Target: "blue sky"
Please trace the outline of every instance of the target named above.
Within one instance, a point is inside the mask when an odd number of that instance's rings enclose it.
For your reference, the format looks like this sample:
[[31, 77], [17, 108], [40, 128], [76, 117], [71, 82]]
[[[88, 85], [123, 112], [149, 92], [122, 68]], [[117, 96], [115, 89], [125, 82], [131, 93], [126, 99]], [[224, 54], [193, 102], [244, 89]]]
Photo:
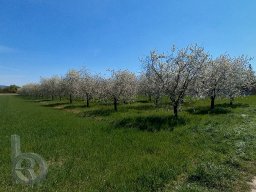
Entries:
[[[0, 84], [15, 84], [22, 85], [29, 82], [37, 82], [41, 76], [46, 77], [57, 74], [62, 75], [72, 68], [78, 69], [84, 66], [92, 72], [103, 73], [108, 69], [128, 69], [138, 73], [141, 69], [140, 58], [145, 57], [152, 50], [167, 51], [174, 44], [180, 47], [195, 43], [203, 47], [214, 56], [227, 52], [233, 56], [244, 54], [256, 58], [256, 1], [252, 0], [242, 1], [224, 0], [120, 0], [0, 0]], [[256, 60], [251, 62], [256, 70]]]

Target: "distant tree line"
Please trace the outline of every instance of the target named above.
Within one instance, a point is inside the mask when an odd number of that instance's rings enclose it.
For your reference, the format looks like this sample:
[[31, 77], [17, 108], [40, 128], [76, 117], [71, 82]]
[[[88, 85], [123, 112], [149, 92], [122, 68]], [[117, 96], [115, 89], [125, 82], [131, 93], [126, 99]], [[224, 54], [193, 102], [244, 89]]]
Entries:
[[0, 87], [0, 93], [17, 93], [17, 91], [20, 87], [16, 85], [12, 85], [8, 86]]
[[68, 98], [70, 103], [75, 99], [84, 99], [88, 108], [92, 100], [100, 102], [105, 102], [112, 101], [115, 110], [118, 111], [118, 103], [124, 103], [133, 102], [138, 95], [144, 95], [157, 106], [163, 97], [168, 97], [173, 110], [174, 116], [178, 118], [178, 112], [180, 107], [186, 98], [198, 99], [203, 98], [209, 98], [210, 102], [210, 109], [214, 111], [216, 97], [224, 97], [230, 99], [230, 105], [232, 105], [236, 97], [243, 95], [248, 95], [256, 92], [256, 79], [250, 63], [251, 58], [243, 55], [236, 57], [232, 57], [226, 53], [215, 58], [211, 57], [203, 48], [196, 45], [191, 45], [181, 49], [177, 49], [174, 45], [168, 53], [159, 53], [156, 51], [151, 51], [149, 55], [141, 60], [143, 70], [139, 76], [134, 73], [126, 70], [111, 71], [111, 76], [107, 77], [91, 74], [86, 69], [76, 70], [70, 70], [62, 77], [56, 76], [41, 79], [40, 83], [33, 83], [25, 85], [19, 90], [19, 94], [40, 98], [49, 98], [53, 99], [57, 96], [60, 100], [64, 97]]

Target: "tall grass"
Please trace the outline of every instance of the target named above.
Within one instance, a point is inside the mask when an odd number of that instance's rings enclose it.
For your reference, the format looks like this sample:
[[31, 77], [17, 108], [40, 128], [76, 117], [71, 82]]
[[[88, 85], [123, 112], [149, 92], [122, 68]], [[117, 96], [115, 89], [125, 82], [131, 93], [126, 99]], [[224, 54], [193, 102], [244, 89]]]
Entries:
[[[0, 96], [0, 103], [0, 187], [0, 191], [114, 191], [231, 191], [249, 191], [248, 181], [256, 174], [255, 164], [256, 156], [256, 130], [255, 126], [256, 102], [255, 96], [238, 99], [236, 105], [229, 107], [224, 100], [219, 100], [215, 111], [211, 113], [208, 109], [209, 101], [205, 100], [189, 104], [182, 108], [179, 119], [173, 119], [172, 110], [165, 106], [156, 108], [151, 103], [139, 102], [132, 104], [120, 105], [118, 112], [114, 112], [111, 105], [102, 106], [95, 103], [90, 108], [86, 108], [83, 102], [76, 102], [71, 105], [63, 101], [39, 101], [26, 100], [18, 96]], [[49, 172], [45, 181], [40, 185], [32, 187], [12, 184], [10, 156], [10, 137], [13, 133], [21, 136], [21, 148], [23, 152], [33, 152], [38, 153], [46, 159], [49, 166]]]

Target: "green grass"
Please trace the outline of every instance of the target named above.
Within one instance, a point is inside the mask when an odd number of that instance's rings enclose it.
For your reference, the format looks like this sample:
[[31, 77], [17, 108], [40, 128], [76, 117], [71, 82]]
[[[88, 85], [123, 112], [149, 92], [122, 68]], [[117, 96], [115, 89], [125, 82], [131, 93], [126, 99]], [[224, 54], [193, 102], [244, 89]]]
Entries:
[[[256, 97], [252, 96], [238, 99], [233, 107], [228, 106], [225, 100], [218, 100], [216, 110], [211, 112], [208, 110], [209, 100], [201, 100], [194, 103], [184, 104], [178, 120], [173, 118], [171, 108], [164, 105], [156, 109], [153, 104], [142, 101], [133, 104], [119, 105], [119, 112], [114, 112], [112, 105], [99, 105], [93, 102], [91, 108], [86, 108], [83, 102], [76, 102], [71, 105], [66, 101], [32, 100], [24, 99], [19, 96], [0, 96], [0, 191], [110, 191], [169, 191], [188, 192], [193, 191], [198, 192], [213, 191], [250, 191], [248, 183], [256, 173], [255, 163], [256, 157]], [[13, 133], [21, 136], [21, 152], [36, 152], [45, 158], [49, 166], [49, 170], [46, 180], [40, 185], [32, 187], [13, 184], [11, 175], [10, 146], [10, 137]]]

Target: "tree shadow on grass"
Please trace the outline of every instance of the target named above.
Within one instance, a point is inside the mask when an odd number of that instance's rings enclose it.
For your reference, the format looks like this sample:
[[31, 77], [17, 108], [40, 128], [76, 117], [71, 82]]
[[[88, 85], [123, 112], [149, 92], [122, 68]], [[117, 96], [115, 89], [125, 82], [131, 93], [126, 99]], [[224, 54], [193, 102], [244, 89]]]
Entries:
[[131, 106], [126, 106], [127, 109], [140, 110], [155, 110], [156, 108], [153, 104], [149, 104], [147, 105], [139, 105], [133, 106], [135, 105]]
[[191, 108], [190, 108], [186, 111], [192, 114], [202, 115], [207, 114], [216, 114], [214, 115], [222, 114], [232, 113], [231, 109], [236, 108], [242, 108], [249, 107], [249, 105], [247, 104], [238, 103], [231, 105], [227, 103], [222, 103], [224, 104], [216, 104], [214, 110], [211, 110], [209, 106], [203, 106]]
[[229, 108], [245, 108], [250, 106], [247, 104], [239, 103], [235, 103], [231, 105], [227, 103], [222, 103], [224, 104], [216, 104], [216, 107]]
[[114, 125], [117, 128], [121, 128], [119, 127], [126, 128], [136, 128], [140, 130], [145, 131], [154, 132], [162, 130], [171, 130], [171, 131], [177, 126], [186, 124], [186, 122], [184, 118], [176, 118], [173, 116], [160, 116], [152, 115], [150, 116], [143, 116], [131, 117], [125, 118], [121, 120], [115, 122]]
[[[148, 105], [129, 106], [128, 105], [126, 106], [123, 105], [118, 107], [118, 111], [116, 111], [111, 107], [112, 108], [107, 108], [95, 109], [91, 110], [91, 109], [81, 113], [81, 117], [88, 117], [105, 116], [109, 116], [114, 113], [124, 113], [129, 111], [129, 109], [138, 110], [146, 110], [155, 109], [154, 106]], [[67, 108], [69, 108], [68, 105]], [[82, 106], [77, 106], [80, 107]]]
[[108, 116], [115, 112], [114, 109], [99, 109], [95, 110], [91, 110], [87, 111], [81, 113], [81, 117], [91, 117], [104, 116]]
[[198, 115], [213, 114], [217, 115], [220, 114], [224, 114], [231, 113], [231, 110], [223, 107], [216, 107], [214, 108], [216, 109], [212, 110], [207, 106], [208, 107], [202, 106], [200, 107], [196, 107], [188, 109], [187, 112], [190, 112], [188, 113]]
[[69, 102], [61, 102], [63, 103], [59, 102], [57, 103], [51, 103], [45, 104], [42, 106], [51, 107], [57, 107], [63, 105], [69, 104]]
[[82, 105], [68, 105], [63, 107], [63, 109], [75, 109], [80, 108], [84, 108], [87, 106], [84, 104]]
[[37, 99], [25, 98], [25, 101], [29, 102], [40, 103], [38, 102], [42, 102], [53, 101], [50, 99]]
[[141, 103], [152, 103], [148, 100], [139, 100], [136, 102]]

